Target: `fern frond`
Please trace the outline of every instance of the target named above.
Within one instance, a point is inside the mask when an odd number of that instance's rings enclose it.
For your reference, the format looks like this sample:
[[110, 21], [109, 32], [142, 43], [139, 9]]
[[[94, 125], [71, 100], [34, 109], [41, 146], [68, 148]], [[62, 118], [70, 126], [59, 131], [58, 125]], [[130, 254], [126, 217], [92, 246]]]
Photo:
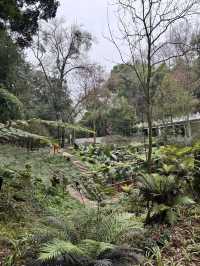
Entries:
[[176, 197], [174, 202], [174, 206], [177, 205], [190, 205], [195, 204], [195, 201], [189, 197], [187, 196], [180, 196]]
[[142, 228], [142, 225], [134, 220], [133, 219], [131, 215], [127, 213], [115, 213], [113, 214], [107, 215], [107, 216], [103, 218], [100, 225], [99, 224], [98, 233], [98, 240], [100, 241], [112, 243], [117, 243], [120, 238], [121, 238], [123, 234], [127, 233], [129, 230], [140, 229]]
[[71, 255], [75, 257], [82, 256], [84, 255], [83, 251], [80, 249], [75, 245], [74, 245], [70, 242], [59, 240], [54, 240], [54, 241], [42, 247], [41, 252], [39, 258], [39, 260], [43, 262], [50, 261], [56, 259], [65, 255], [66, 257], [67, 255], [71, 256]]
[[96, 214], [96, 209], [86, 208], [84, 208], [84, 209], [76, 211], [75, 211], [71, 217], [69, 217], [70, 220], [73, 225], [76, 232], [78, 239], [79, 237], [78, 241], [80, 241], [83, 239], [95, 239], [96, 233], [96, 219], [97, 221]]
[[86, 240], [81, 241], [79, 245], [78, 246], [84, 253], [85, 254], [90, 257], [95, 258], [102, 252], [104, 252], [106, 250], [111, 250], [115, 248], [115, 246], [109, 243], [95, 241], [95, 240], [86, 239]]
[[167, 176], [162, 176], [158, 174], [152, 174], [150, 175], [144, 175], [139, 178], [139, 180], [141, 183], [141, 190], [143, 193], [145, 197], [151, 198], [156, 196], [165, 194], [175, 188], [176, 182], [175, 178], [173, 175]]
[[52, 227], [52, 228], [57, 230], [57, 237], [54, 238], [56, 238], [64, 240], [68, 240], [74, 242], [72, 241], [76, 241], [78, 237], [77, 234], [76, 229], [75, 231], [74, 225], [69, 219], [66, 221], [56, 217], [52, 216], [48, 216], [46, 219], [45, 224]]

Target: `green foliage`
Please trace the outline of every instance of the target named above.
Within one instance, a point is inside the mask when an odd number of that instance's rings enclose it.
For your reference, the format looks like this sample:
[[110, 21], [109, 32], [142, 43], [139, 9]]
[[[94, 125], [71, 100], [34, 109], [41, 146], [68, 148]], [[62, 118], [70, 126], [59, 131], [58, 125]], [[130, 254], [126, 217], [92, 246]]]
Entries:
[[18, 129], [11, 127], [7, 127], [3, 124], [0, 124], [0, 143], [7, 144], [12, 144], [18, 146], [25, 147], [28, 149], [26, 150], [31, 150], [36, 149], [42, 147], [46, 147], [50, 145], [50, 140], [46, 137], [35, 134], [30, 133], [26, 131]]
[[109, 243], [94, 241], [96, 240], [86, 239], [80, 242], [78, 246], [86, 255], [95, 259], [97, 257], [103, 252], [107, 250], [111, 250], [115, 248], [115, 246]]
[[65, 123], [61, 121], [50, 121], [39, 119], [32, 119], [28, 121], [26, 121], [30, 124], [34, 123], [38, 124], [42, 124], [46, 125], [50, 127], [57, 128], [59, 127], [60, 128], [74, 130], [76, 132], [93, 133], [94, 133], [94, 131], [76, 124]]
[[10, 176], [15, 175], [20, 172], [24, 165], [31, 166], [33, 178], [42, 180], [42, 184], [43, 182], [47, 188], [50, 186], [50, 179], [54, 172], [55, 171], [60, 175], [64, 174], [65, 178], [71, 180], [73, 175], [77, 175], [77, 171], [72, 167], [71, 163], [66, 161], [66, 160], [62, 155], [54, 156], [50, 154], [49, 149], [41, 149], [33, 152], [29, 152], [25, 149], [14, 146], [6, 145], [0, 145], [0, 151], [1, 149], [0, 158], [0, 167], [6, 174], [10, 179]]
[[120, 203], [125, 211], [132, 213], [134, 213], [136, 216], [141, 217], [141, 221], [144, 221], [143, 214], [145, 211], [145, 202], [140, 192], [139, 188], [136, 188], [132, 187], [128, 194], [126, 192], [124, 193], [122, 199], [121, 197]]
[[52, 0], [45, 1], [43, 0], [38, 1], [34, 0], [30, 2], [30, 1], [26, 0], [20, 1], [9, 1], [4, 0], [0, 2], [0, 8], [1, 28], [10, 30], [16, 33], [18, 43], [22, 46], [29, 44], [32, 39], [32, 35], [34, 35], [38, 28], [38, 22], [40, 19], [47, 20], [55, 16], [58, 5], [58, 1]]
[[[40, 255], [40, 260], [46, 263], [50, 262], [56, 265], [56, 259], [60, 258], [63, 263], [70, 263], [70, 265], [80, 265], [87, 266], [91, 265], [96, 266], [114, 266], [116, 262], [120, 261], [121, 265], [126, 266], [131, 265], [135, 265], [141, 262], [143, 259], [138, 255], [131, 248], [123, 247], [116, 247], [107, 243], [99, 242], [91, 240], [83, 240], [80, 244], [76, 246], [68, 242], [60, 241], [54, 241], [53, 243], [49, 244], [42, 248], [42, 252]], [[85, 255], [85, 257], [82, 256]]]
[[11, 38], [8, 34], [8, 33], [3, 30], [0, 29], [0, 78], [0, 84], [4, 84], [2, 85], [7, 86], [12, 90], [13, 82], [16, 76], [17, 68], [18, 65], [20, 60], [21, 60], [21, 56], [19, 51], [17, 47], [13, 42]]
[[177, 185], [176, 184], [176, 180], [174, 176], [162, 176], [158, 174], [154, 174], [148, 175], [148, 174], [140, 177], [139, 180], [141, 182], [142, 186], [141, 185], [141, 190], [146, 199], [150, 200], [154, 200], [160, 202], [161, 202], [164, 200], [166, 200], [166, 196], [172, 191], [176, 189]]
[[46, 245], [41, 249], [41, 254], [40, 252], [39, 260], [44, 261], [51, 261], [59, 257], [67, 254], [69, 257], [68, 261], [65, 255], [65, 259], [68, 264], [71, 260], [71, 256], [80, 256], [84, 254], [77, 246], [72, 244], [72, 243], [60, 240], [54, 240], [53, 242]]
[[[95, 170], [94, 175], [99, 176], [103, 176], [104, 182], [111, 183], [114, 181], [123, 181], [133, 179], [136, 174], [140, 168], [143, 163], [136, 152], [132, 153], [131, 149], [127, 149], [127, 146], [117, 145], [90, 145], [86, 147], [80, 146], [79, 154], [82, 160], [88, 162], [94, 166], [92, 168]], [[137, 164], [141, 161], [141, 165]]]
[[[143, 104], [139, 107], [138, 103], [140, 91], [140, 85], [137, 77], [136, 74], [133, 69], [129, 66], [125, 64], [120, 64], [115, 66], [111, 72], [111, 74], [107, 82], [107, 85], [109, 89], [120, 97], [124, 97], [128, 102], [131, 105], [136, 105], [138, 109], [137, 108], [138, 113], [140, 112], [143, 106]], [[142, 96], [140, 99], [141, 100]]]
[[[144, 198], [148, 203], [148, 212], [146, 220], [146, 223], [156, 222], [166, 222], [170, 224], [174, 224], [177, 219], [176, 207], [180, 205], [189, 205], [194, 204], [193, 200], [184, 194], [185, 193], [185, 188], [176, 177], [171, 175], [163, 176], [156, 174], [149, 175], [143, 175], [138, 179], [141, 183], [140, 189], [142, 194]], [[153, 214], [152, 218], [151, 216], [152, 212]], [[150, 204], [151, 201], [151, 206]]]
[[161, 158], [163, 163], [161, 167], [160, 172], [166, 174], [170, 174], [170, 173], [178, 175], [182, 180], [184, 179], [189, 180], [191, 175], [194, 169], [194, 159], [193, 148], [191, 147], [180, 147], [171, 145], [167, 145], [169, 146], [161, 147], [159, 151], [159, 155]]
[[[59, 237], [60, 240], [57, 239], [45, 244], [40, 255], [40, 260], [47, 262], [51, 261], [56, 264], [56, 259], [62, 258], [62, 262], [69, 262], [73, 265], [99, 265], [103, 265], [109, 261], [110, 265], [114, 265], [116, 259], [122, 260], [122, 265], [127, 265], [127, 260], [130, 263], [135, 263], [142, 260], [142, 256], [137, 255], [133, 249], [126, 247], [117, 246], [116, 243], [122, 241], [124, 234], [124, 240], [129, 231], [142, 227], [138, 224], [127, 214], [114, 213], [108, 214], [102, 212], [98, 215], [98, 211], [85, 208], [75, 212], [64, 221], [54, 218], [48, 219], [48, 224], [56, 228], [60, 229], [55, 237]], [[67, 233], [65, 232], [67, 227]], [[60, 234], [62, 230], [63, 234]]]
[[[26, 235], [24, 244], [18, 250], [16, 256], [14, 249], [12, 255], [8, 257], [7, 261], [13, 263], [13, 259], [22, 264], [20, 259], [25, 256], [27, 261], [26, 265], [31, 265], [37, 262], [41, 265], [52, 265], [63, 264], [91, 266], [96, 265], [116, 266], [120, 264], [124, 266], [137, 265], [142, 262], [141, 249], [148, 255], [152, 263], [164, 263], [168, 260], [163, 255], [163, 250], [170, 249], [176, 234], [164, 225], [160, 226], [159, 223], [176, 224], [172, 229], [178, 228], [181, 218], [190, 219], [190, 214], [181, 214], [186, 210], [192, 210], [197, 224], [199, 215], [196, 209], [191, 206], [195, 203], [191, 198], [191, 194], [186, 183], [182, 181], [183, 177], [182, 172], [177, 167], [177, 160], [184, 163], [191, 153], [191, 149], [166, 147], [153, 169], [155, 172], [151, 175], [140, 173], [136, 187], [125, 187], [126, 192], [117, 195], [120, 200], [115, 203], [111, 200], [112, 193], [105, 192], [107, 175], [113, 167], [118, 170], [117, 164], [127, 168], [131, 161], [139, 162], [137, 152], [131, 148], [115, 146], [89, 146], [85, 156], [94, 156], [95, 164], [87, 164], [93, 171], [85, 173], [84, 182], [89, 188], [91, 197], [97, 201], [105, 198], [104, 205], [98, 204], [91, 208], [81, 205], [70, 197], [63, 189], [63, 183], [52, 189], [50, 179], [56, 172], [60, 177], [64, 176], [68, 180], [67, 184], [76, 180], [81, 183], [82, 179], [77, 171], [61, 155], [51, 156], [46, 149], [27, 154], [23, 149], [2, 145], [0, 156], [0, 174], [6, 176], [5, 183], [0, 194], [0, 210], [1, 214], [0, 229], [0, 234], [14, 239], [21, 239], [21, 234]], [[192, 243], [187, 252], [197, 252], [199, 247]], [[156, 226], [143, 227], [146, 214], [150, 214], [146, 222]], [[38, 262], [36, 257], [41, 249], [41, 260]], [[145, 172], [145, 168], [140, 164], [139, 171]], [[190, 228], [189, 232], [193, 230], [193, 223], [188, 223]], [[158, 255], [155, 246], [161, 247]], [[81, 186], [81, 192], [86, 193]], [[98, 158], [102, 160], [99, 165]]]
[[0, 122], [6, 123], [8, 120], [15, 120], [21, 118], [22, 114], [23, 105], [22, 104], [18, 99], [17, 97], [10, 93], [5, 89], [4, 88], [0, 88]]
[[4, 177], [5, 178], [10, 179], [19, 177], [19, 174], [17, 172], [7, 168], [1, 167], [0, 168], [0, 175]]
[[139, 222], [135, 220], [132, 216], [127, 213], [123, 212], [125, 213], [114, 213], [109, 215], [103, 216], [98, 226], [99, 226], [97, 233], [98, 233], [98, 240], [107, 242], [112, 243], [120, 243], [127, 236], [129, 232], [135, 231], [139, 229], [142, 229], [143, 225]]
[[122, 191], [129, 194], [131, 193], [133, 186], [131, 185], [125, 185], [123, 186], [122, 187]]
[[180, 81], [174, 77], [173, 73], [167, 73], [164, 78], [160, 87], [160, 90], [158, 90], [155, 101], [156, 101], [155, 108], [155, 115], [157, 119], [161, 119], [165, 123], [170, 122], [171, 118], [173, 121], [173, 117], [187, 115], [191, 113], [197, 103], [196, 99], [193, 96], [191, 92], [186, 87], [185, 89], [185, 84], [181, 84], [182, 79], [181, 81]]
[[81, 122], [84, 125], [91, 127], [95, 126], [96, 131], [98, 136], [104, 136], [109, 134], [118, 135], [130, 136], [132, 133], [132, 129], [136, 118], [135, 109], [132, 105], [130, 105], [125, 97], [121, 96], [121, 97], [116, 96], [112, 98], [112, 103], [108, 102], [109, 103], [100, 102], [98, 107], [94, 110], [90, 110], [86, 112]]

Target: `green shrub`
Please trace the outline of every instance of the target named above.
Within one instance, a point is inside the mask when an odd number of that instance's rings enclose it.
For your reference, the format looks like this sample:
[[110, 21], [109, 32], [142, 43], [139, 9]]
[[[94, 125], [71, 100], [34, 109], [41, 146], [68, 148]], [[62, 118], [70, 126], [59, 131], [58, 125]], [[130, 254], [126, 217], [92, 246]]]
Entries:
[[5, 89], [4, 88], [0, 88], [0, 121], [4, 123], [10, 120], [13, 120], [18, 119], [22, 117], [22, 112], [23, 106], [22, 104], [17, 97], [12, 94]]

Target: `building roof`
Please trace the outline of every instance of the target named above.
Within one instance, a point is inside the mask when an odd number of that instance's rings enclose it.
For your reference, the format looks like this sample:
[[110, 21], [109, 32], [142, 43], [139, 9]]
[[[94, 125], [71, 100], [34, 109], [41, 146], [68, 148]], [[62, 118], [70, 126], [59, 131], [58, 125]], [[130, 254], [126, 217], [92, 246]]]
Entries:
[[[172, 124], [178, 124], [185, 123], [189, 121], [200, 121], [200, 113], [198, 112], [194, 114], [190, 114], [186, 116], [177, 117], [173, 118], [173, 121], [172, 122], [168, 120], [169, 121], [165, 121], [165, 124], [171, 125]], [[143, 122], [141, 122], [136, 125], [136, 128], [147, 128], [148, 126], [147, 122], [141, 123]], [[163, 122], [160, 120], [156, 121], [153, 121], [153, 127], [156, 127], [163, 126]]]

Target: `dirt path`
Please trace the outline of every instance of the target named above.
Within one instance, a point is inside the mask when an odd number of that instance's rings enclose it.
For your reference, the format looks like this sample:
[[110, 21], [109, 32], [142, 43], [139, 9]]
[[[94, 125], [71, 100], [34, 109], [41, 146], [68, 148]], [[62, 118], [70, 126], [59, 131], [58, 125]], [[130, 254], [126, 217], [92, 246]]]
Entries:
[[72, 197], [77, 200], [82, 204], [86, 206], [91, 208], [95, 208], [97, 207], [97, 203], [94, 201], [92, 201], [87, 198], [82, 194], [76, 190], [70, 185], [68, 185], [67, 188], [68, 191], [71, 196]]
[[[75, 189], [75, 188], [70, 185], [68, 185], [67, 188], [67, 190], [71, 196], [72, 197], [77, 200], [82, 204], [84, 204], [84, 205], [92, 208], [96, 208], [97, 207], [97, 203], [94, 201], [92, 201], [90, 200], [81, 193]], [[85, 165], [73, 155], [71, 153], [63, 152], [62, 154], [64, 158], [70, 159], [71, 162], [74, 167], [80, 171], [80, 173], [90, 175], [90, 173], [88, 167]]]
[[[79, 201], [80, 203], [92, 208], [96, 208], [97, 207], [97, 203], [98, 202], [89, 200], [83, 193], [81, 193], [72, 186], [68, 184], [67, 189], [67, 190], [71, 196], [73, 198]], [[71, 162], [74, 167], [79, 170], [80, 173], [88, 176], [92, 174], [91, 173], [88, 167], [84, 164], [75, 156], [70, 153], [62, 152], [64, 153], [62, 153], [65, 158], [70, 159]], [[107, 203], [116, 203], [119, 201], [119, 197], [114, 197], [107, 201]]]

